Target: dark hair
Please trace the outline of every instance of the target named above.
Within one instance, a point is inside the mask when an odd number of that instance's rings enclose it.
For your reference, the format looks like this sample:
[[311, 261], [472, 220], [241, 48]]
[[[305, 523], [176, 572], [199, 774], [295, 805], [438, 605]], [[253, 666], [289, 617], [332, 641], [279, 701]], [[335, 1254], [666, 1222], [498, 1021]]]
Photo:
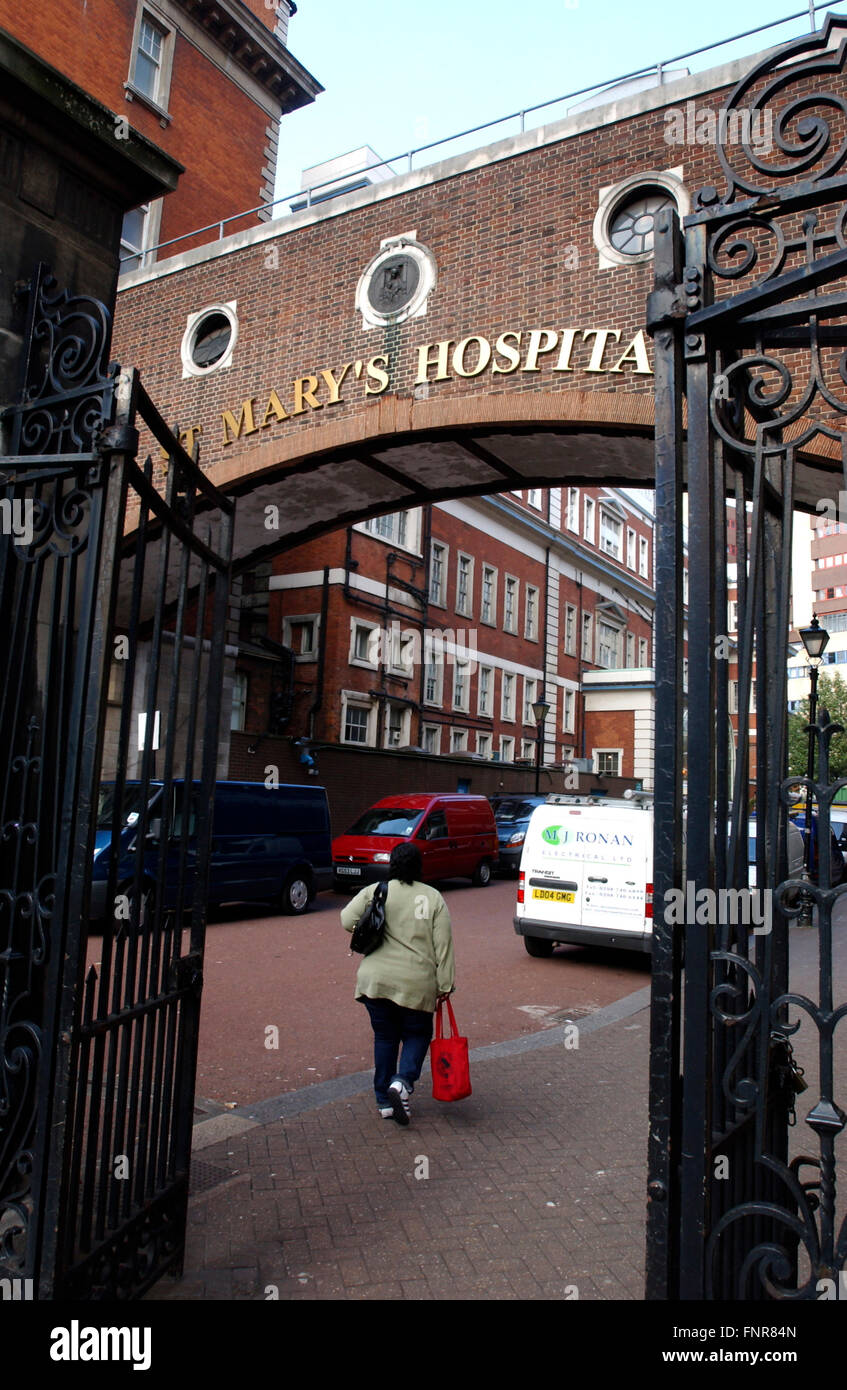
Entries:
[[409, 885], [422, 878], [422, 861], [420, 852], [416, 846], [410, 843], [401, 843], [394, 847], [390, 854], [388, 880], [396, 879]]

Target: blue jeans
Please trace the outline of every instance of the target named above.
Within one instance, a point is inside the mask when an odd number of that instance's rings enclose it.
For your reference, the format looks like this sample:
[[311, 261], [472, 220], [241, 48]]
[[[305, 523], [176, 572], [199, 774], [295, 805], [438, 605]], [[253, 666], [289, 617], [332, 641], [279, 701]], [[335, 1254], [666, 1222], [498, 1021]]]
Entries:
[[403, 1080], [410, 1092], [420, 1075], [433, 1032], [433, 1013], [426, 1011], [414, 1010], [397, 1004], [392, 1000], [363, 997], [362, 1001], [369, 1013], [374, 1034], [374, 1056], [375, 1064], [374, 1087], [378, 1106], [384, 1107], [389, 1105], [388, 1089], [393, 1079]]

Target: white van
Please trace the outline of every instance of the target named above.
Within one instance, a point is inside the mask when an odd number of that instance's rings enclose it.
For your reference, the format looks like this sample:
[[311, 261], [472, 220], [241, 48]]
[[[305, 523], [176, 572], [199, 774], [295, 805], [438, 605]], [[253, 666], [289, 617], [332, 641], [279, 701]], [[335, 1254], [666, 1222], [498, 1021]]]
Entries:
[[553, 794], [533, 812], [526, 834], [520, 866], [514, 926], [532, 957], [550, 956], [556, 942], [571, 942], [650, 952], [652, 941], [653, 890], [652, 879], [653, 830], [652, 798], [639, 792], [622, 799]]

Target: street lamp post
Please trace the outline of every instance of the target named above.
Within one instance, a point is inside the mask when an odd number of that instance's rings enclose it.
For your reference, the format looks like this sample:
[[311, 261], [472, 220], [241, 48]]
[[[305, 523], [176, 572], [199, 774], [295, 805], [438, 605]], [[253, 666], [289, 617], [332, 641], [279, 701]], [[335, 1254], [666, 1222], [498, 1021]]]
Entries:
[[533, 713], [537, 726], [535, 785], [535, 794], [539, 795], [540, 785], [540, 775], [542, 756], [543, 727], [551, 705], [543, 697], [532, 704]]
[[814, 777], [815, 727], [817, 716], [817, 690], [819, 670], [823, 653], [828, 643], [829, 633], [821, 627], [815, 614], [809, 627], [798, 631], [809, 659], [810, 692], [809, 719], [810, 724], [807, 761], [807, 774], [808, 782], [805, 820], [806, 824], [806, 873], [811, 876], [812, 858], [812, 795], [811, 782]]

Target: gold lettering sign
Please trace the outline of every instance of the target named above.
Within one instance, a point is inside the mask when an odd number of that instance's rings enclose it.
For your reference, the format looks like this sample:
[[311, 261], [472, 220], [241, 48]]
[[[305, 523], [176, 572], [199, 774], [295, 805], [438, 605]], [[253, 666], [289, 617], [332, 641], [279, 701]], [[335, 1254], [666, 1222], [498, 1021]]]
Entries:
[[[644, 329], [639, 329], [630, 339], [622, 339], [622, 330], [606, 327], [569, 328], [559, 329], [547, 326], [522, 330], [505, 330], [493, 339], [475, 332], [461, 338], [416, 345], [411, 351], [416, 387], [454, 379], [460, 380], [518, 373], [652, 375]], [[390, 387], [395, 364], [388, 353], [377, 354], [368, 360], [358, 359], [333, 368], [325, 367], [294, 379], [286, 392], [274, 386], [221, 412], [222, 443], [226, 446], [270, 427], [343, 403], [356, 384], [365, 397], [378, 396]], [[193, 444], [193, 431], [187, 432]]]

